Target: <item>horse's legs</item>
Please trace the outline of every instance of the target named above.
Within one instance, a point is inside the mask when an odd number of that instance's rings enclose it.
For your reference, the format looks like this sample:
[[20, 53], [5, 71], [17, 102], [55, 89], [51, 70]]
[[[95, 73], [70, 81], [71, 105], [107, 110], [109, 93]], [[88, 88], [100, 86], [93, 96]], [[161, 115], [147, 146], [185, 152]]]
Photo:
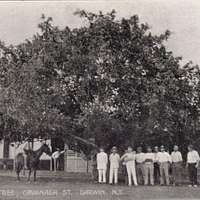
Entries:
[[21, 181], [20, 180], [19, 172], [15, 172], [17, 173], [17, 181]]
[[25, 176], [25, 167], [23, 167], [23, 176]]
[[34, 181], [36, 181], [36, 169], [34, 169], [33, 173], [34, 171]]
[[31, 172], [32, 172], [30, 168], [29, 170], [28, 177], [27, 181], [30, 181]]

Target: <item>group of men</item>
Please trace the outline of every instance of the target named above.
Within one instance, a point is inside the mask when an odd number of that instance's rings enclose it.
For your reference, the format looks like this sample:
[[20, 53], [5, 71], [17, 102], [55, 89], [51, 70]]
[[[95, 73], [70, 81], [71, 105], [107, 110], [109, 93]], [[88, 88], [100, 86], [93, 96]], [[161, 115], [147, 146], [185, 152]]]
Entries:
[[[109, 184], [118, 184], [118, 177], [120, 164], [121, 165], [126, 167], [126, 173], [128, 177], [128, 185], [131, 186], [133, 181], [134, 186], [141, 185], [153, 185], [157, 184], [164, 185], [170, 185], [169, 170], [171, 166], [172, 171], [173, 185], [180, 185], [182, 180], [182, 176], [183, 160], [182, 155], [177, 145], [174, 146], [173, 151], [170, 156], [169, 152], [165, 151], [165, 147], [163, 145], [159, 148], [158, 146], [154, 147], [154, 152], [151, 147], [147, 147], [145, 154], [142, 150], [142, 147], [138, 147], [136, 153], [130, 145], [125, 152], [121, 157], [117, 151], [117, 147], [114, 146], [111, 150], [111, 154], [109, 155], [105, 153], [104, 148], [100, 148], [97, 154], [96, 158], [98, 174], [98, 183], [106, 183], [106, 175], [109, 164]], [[197, 187], [197, 170], [199, 163], [200, 158], [198, 152], [194, 149], [193, 145], [189, 145], [188, 148], [186, 166], [188, 169], [189, 178], [190, 182], [190, 187]]]

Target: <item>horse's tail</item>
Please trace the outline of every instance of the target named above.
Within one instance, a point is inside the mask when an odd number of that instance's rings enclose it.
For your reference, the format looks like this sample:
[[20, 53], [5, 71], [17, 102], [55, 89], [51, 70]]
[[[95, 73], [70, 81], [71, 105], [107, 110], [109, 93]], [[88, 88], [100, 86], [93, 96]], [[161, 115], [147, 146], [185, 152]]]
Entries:
[[24, 167], [24, 157], [23, 153], [18, 153], [16, 157], [15, 158], [15, 170], [18, 174]]

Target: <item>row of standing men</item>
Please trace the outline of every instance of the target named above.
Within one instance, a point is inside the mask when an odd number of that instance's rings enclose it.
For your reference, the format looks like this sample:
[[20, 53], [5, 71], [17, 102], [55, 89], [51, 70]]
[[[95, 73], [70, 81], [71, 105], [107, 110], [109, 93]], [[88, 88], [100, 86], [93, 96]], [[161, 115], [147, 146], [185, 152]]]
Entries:
[[[173, 151], [171, 155], [166, 151], [163, 145], [160, 148], [156, 146], [153, 152], [151, 147], [147, 147], [146, 152], [147, 153], [143, 153], [141, 146], [137, 148], [137, 154], [130, 145], [125, 152], [121, 157], [117, 152], [117, 147], [114, 146], [111, 150], [111, 153], [108, 157], [108, 154], [104, 152], [104, 148], [100, 148], [98, 153], [96, 157], [97, 168], [98, 172], [98, 183], [106, 183], [106, 175], [108, 164], [109, 162], [109, 184], [118, 184], [118, 176], [120, 163], [121, 165], [126, 167], [126, 173], [128, 177], [128, 185], [131, 186], [133, 181], [134, 186], [145, 184], [143, 185], [152, 185], [156, 184], [165, 185], [170, 185], [169, 170], [170, 166], [172, 169], [173, 185], [181, 185], [182, 176], [183, 160], [182, 155], [177, 145], [174, 146]], [[194, 149], [193, 145], [189, 145], [188, 148], [186, 167], [188, 168], [188, 172], [190, 183], [189, 187], [197, 187], [197, 170], [199, 163], [200, 158], [198, 152]]]

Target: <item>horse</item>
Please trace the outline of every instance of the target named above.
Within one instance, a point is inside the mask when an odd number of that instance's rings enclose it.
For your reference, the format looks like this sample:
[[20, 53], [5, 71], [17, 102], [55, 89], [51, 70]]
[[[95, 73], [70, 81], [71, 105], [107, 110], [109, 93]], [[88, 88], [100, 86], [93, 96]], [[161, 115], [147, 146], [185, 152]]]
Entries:
[[[39, 161], [40, 163], [40, 158], [43, 153], [45, 153], [50, 156], [52, 155], [52, 153], [48, 145], [47, 144], [43, 144], [39, 149], [35, 151], [31, 150], [28, 150], [24, 149], [25, 152], [27, 156], [27, 167], [29, 171], [28, 176], [27, 182], [28, 181], [30, 181], [30, 179], [32, 171], [33, 171], [34, 177], [34, 181], [36, 181], [36, 170], [38, 169]], [[17, 175], [17, 179], [19, 182], [20, 178], [20, 175], [19, 175], [22, 169], [24, 169], [24, 157], [23, 153], [19, 153], [16, 155], [15, 162], [15, 170]]]

